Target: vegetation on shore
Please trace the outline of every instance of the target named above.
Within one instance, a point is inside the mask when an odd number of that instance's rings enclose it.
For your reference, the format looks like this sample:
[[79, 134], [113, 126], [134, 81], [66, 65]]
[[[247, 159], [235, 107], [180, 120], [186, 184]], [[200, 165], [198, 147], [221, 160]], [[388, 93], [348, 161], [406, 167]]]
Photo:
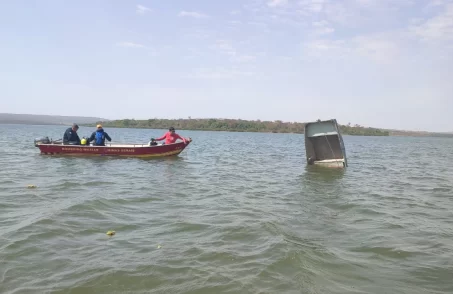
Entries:
[[[116, 120], [110, 121], [102, 118], [69, 116], [47, 115], [0, 113], [0, 124], [48, 125], [63, 125], [68, 126], [74, 123], [87, 126], [94, 126], [96, 121], [101, 122], [107, 127], [132, 128], [145, 128], [166, 129], [172, 125], [181, 130], [203, 130], [222, 131], [245, 132], [264, 132], [287, 133], [303, 133], [304, 129], [304, 123], [296, 123], [277, 121], [262, 121], [258, 120], [254, 121], [247, 120], [225, 119], [177, 119], [173, 120], [167, 119], [133, 120]], [[453, 138], [453, 132], [437, 132], [415, 131], [399, 130], [368, 128], [357, 125], [340, 125], [341, 132], [344, 134], [367, 136], [399, 136], [446, 137]]]
[[[127, 128], [137, 128], [166, 129], [171, 126], [179, 130], [193, 130], [216, 131], [245, 132], [257, 132], [280, 133], [303, 133], [305, 123], [292, 122], [272, 121], [229, 119], [157, 119], [139, 120], [129, 119], [101, 122], [104, 127]], [[340, 125], [341, 132], [346, 135], [367, 136], [389, 136], [389, 131], [375, 128], [371, 128], [355, 125], [347, 124], [349, 125]], [[94, 124], [89, 125], [94, 127]]]

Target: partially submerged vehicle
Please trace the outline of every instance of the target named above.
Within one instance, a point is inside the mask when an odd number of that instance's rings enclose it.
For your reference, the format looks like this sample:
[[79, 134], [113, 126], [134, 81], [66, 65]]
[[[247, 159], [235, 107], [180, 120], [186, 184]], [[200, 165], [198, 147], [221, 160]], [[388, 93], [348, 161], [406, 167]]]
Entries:
[[348, 167], [345, 148], [342, 136], [338, 125], [336, 119], [332, 119], [323, 121], [319, 120], [315, 122], [306, 123], [304, 132], [305, 134], [305, 139], [306, 159], [308, 165], [320, 165], [330, 167], [337, 167], [341, 168]]

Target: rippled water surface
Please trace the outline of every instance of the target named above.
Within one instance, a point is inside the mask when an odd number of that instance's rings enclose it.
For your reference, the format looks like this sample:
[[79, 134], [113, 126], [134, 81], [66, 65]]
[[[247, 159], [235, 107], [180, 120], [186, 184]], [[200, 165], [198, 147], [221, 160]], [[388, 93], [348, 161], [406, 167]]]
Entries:
[[[66, 127], [0, 125], [0, 293], [393, 293], [453, 293], [453, 140], [448, 138], [360, 137], [344, 136], [350, 166], [344, 171], [306, 168], [304, 158], [304, 140], [302, 135], [180, 131], [180, 135], [192, 137], [193, 141], [179, 157], [163, 159], [71, 158], [41, 156], [33, 145], [33, 138], [45, 135], [60, 139]], [[106, 129], [115, 142], [147, 142], [149, 138], [161, 135], [165, 130]], [[81, 127], [80, 134], [86, 136], [93, 130]], [[116, 230], [116, 235], [110, 238], [106, 235], [107, 230]], [[26, 189], [29, 184], [37, 185], [37, 189]]]

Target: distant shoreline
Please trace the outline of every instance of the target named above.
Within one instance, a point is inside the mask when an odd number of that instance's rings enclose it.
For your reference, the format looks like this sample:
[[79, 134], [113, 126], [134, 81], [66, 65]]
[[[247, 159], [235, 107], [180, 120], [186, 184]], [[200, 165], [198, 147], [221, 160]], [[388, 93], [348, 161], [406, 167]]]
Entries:
[[[141, 129], [167, 129], [170, 125], [179, 130], [208, 131], [243, 132], [264, 133], [284, 133], [303, 134], [305, 123], [297, 122], [270, 121], [252, 120], [230, 119], [217, 119], [213, 118], [203, 119], [159, 119], [137, 120], [132, 119], [114, 120], [107, 120], [102, 118], [90, 117], [22, 114], [0, 113], [0, 124], [35, 125], [50, 126], [48, 125], [69, 126], [73, 123], [77, 123], [81, 126], [94, 127], [97, 123], [101, 123], [106, 127]], [[340, 130], [343, 135], [364, 136], [383, 136], [428, 137], [453, 137], [453, 133], [394, 130], [367, 127], [356, 125], [340, 125]]]
[[[111, 127], [118, 128], [145, 129], [168, 129], [169, 126], [173, 126], [178, 130], [207, 131], [245, 132], [262, 133], [284, 133], [303, 134], [305, 123], [293, 122], [271, 121], [252, 120], [230, 119], [190, 119], [159, 119], [137, 120], [132, 119], [116, 120], [112, 120], [105, 122], [99, 121], [95, 123], [85, 124], [85, 126], [93, 127], [98, 123], [102, 123], [105, 128]], [[362, 136], [389, 136], [422, 137], [453, 137], [453, 134], [445, 133], [426, 132], [390, 130], [367, 127], [356, 125], [340, 125], [340, 130], [343, 135]]]
[[90, 123], [98, 121], [108, 121], [102, 118], [96, 117], [68, 116], [50, 115], [44, 115], [22, 114], [4, 113], [0, 113], [0, 124], [12, 124], [35, 125], [72, 125], [72, 123], [83, 124]]

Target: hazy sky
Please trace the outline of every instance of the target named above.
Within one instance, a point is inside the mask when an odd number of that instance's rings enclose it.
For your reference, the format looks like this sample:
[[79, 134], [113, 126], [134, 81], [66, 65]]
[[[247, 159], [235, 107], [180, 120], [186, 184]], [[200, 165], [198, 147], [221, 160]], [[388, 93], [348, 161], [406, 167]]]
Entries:
[[336, 118], [343, 124], [350, 122], [368, 126], [417, 130], [453, 131], [453, 0], [218, 0], [113, 1], [109, 0], [74, 1], [44, 0], [2, 0], [0, 6], [0, 112], [94, 116], [109, 118], [202, 118], [207, 117], [297, 121]]

